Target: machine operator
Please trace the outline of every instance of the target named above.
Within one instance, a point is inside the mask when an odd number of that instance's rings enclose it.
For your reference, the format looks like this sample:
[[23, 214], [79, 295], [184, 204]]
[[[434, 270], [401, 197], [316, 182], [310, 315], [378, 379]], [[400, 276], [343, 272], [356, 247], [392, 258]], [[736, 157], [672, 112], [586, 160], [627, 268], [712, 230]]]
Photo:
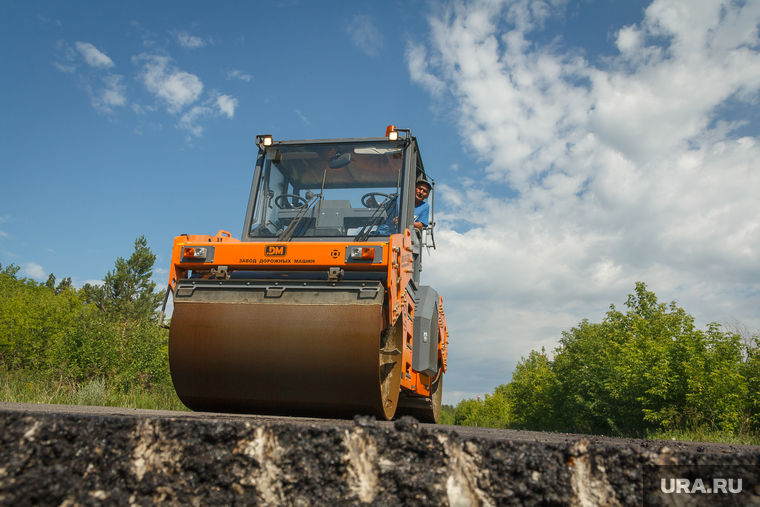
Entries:
[[416, 184], [415, 191], [414, 227], [421, 230], [424, 227], [429, 227], [429, 212], [430, 206], [426, 201], [431, 189], [431, 185], [424, 179], [419, 179]]

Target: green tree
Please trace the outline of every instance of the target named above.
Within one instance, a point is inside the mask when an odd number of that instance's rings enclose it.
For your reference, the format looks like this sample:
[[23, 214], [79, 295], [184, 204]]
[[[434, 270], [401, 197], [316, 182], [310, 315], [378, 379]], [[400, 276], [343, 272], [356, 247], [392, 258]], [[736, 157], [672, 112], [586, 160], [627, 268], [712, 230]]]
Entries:
[[760, 432], [760, 338], [756, 333], [745, 348], [746, 357], [746, 361], [742, 364], [741, 373], [747, 384], [746, 395], [744, 402], [743, 427], [745, 431]]
[[644, 436], [652, 430], [702, 427], [727, 432], [738, 430], [742, 423], [742, 399], [746, 398], [746, 381], [740, 372], [742, 352], [740, 340], [735, 334], [722, 332], [717, 324], [710, 324], [706, 331], [695, 329], [693, 317], [672, 302], [668, 305], [658, 302], [655, 294], [646, 290], [646, 285], [639, 282], [626, 303], [627, 312], [618, 311], [613, 305], [601, 324], [591, 324], [584, 320], [578, 327], [565, 332], [555, 353], [554, 369], [562, 396], [556, 411], [566, 419], [557, 423], [575, 431], [615, 435]]
[[479, 400], [467, 399], [460, 402], [455, 409], [454, 414], [454, 424], [458, 425], [467, 426], [506, 428], [510, 426], [510, 416], [511, 410], [510, 403], [505, 393], [504, 386], [499, 386], [493, 394], [486, 394], [483, 400]]
[[56, 278], [52, 272], [45, 284], [46, 288], [53, 290], [56, 295], [57, 295], [66, 290], [74, 290], [73, 284], [71, 278], [69, 277], [62, 279], [60, 283], [56, 287]]
[[454, 424], [464, 426], [476, 426], [477, 414], [482, 403], [481, 401], [472, 399], [464, 399], [455, 407]]
[[439, 419], [438, 424], [447, 425], [454, 425], [455, 423], [454, 417], [455, 411], [455, 406], [445, 404], [441, 406], [441, 411]]
[[760, 336], [730, 325], [725, 332], [720, 325], [711, 322], [704, 331], [695, 327], [694, 318], [673, 302], [667, 304], [658, 302], [656, 295], [639, 282], [625, 304], [627, 311], [619, 311], [613, 304], [601, 323], [592, 323], [585, 319], [577, 326], [565, 331], [551, 361], [547, 357], [545, 351], [533, 351], [518, 363], [509, 384], [500, 386], [483, 400], [463, 400], [455, 409], [455, 424], [547, 430], [644, 437], [654, 432], [669, 431], [708, 434], [736, 435], [760, 431]]
[[527, 358], [523, 357], [517, 365], [513, 373], [511, 382], [505, 386], [500, 386], [497, 390], [502, 390], [505, 398], [509, 400], [512, 407], [511, 424], [515, 427], [542, 431], [556, 429], [555, 399], [558, 395], [558, 383], [550, 362], [543, 347], [541, 352], [532, 351]]
[[76, 326], [81, 317], [82, 303], [74, 290], [63, 290], [57, 294], [45, 284], [38, 284], [33, 280], [17, 277], [18, 268], [12, 265], [0, 272], [0, 360], [6, 368], [19, 369], [34, 369], [42, 371], [60, 371], [64, 366], [52, 360], [51, 351], [58, 349], [67, 336]]
[[81, 291], [86, 301], [92, 302], [106, 314], [111, 320], [121, 322], [126, 328], [127, 322], [141, 320], [154, 321], [156, 317], [156, 310], [165, 297], [165, 291], [154, 292], [156, 284], [151, 281], [156, 256], [148, 246], [145, 237], [142, 236], [135, 241], [133, 254], [126, 260], [120, 257], [116, 261], [114, 270], [107, 273], [102, 286], [93, 286], [86, 284]]

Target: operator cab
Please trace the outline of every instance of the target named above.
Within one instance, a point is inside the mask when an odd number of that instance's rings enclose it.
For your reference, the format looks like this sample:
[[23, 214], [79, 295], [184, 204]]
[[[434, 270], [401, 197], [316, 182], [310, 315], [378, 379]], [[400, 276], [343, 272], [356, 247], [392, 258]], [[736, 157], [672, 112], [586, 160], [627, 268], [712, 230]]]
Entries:
[[[257, 136], [259, 151], [242, 241], [365, 241], [398, 233], [407, 228], [412, 232], [414, 244], [422, 245], [422, 236], [413, 228], [414, 184], [421, 177], [433, 182], [425, 175], [416, 140], [409, 131], [388, 128], [385, 137], [369, 138], [302, 141], [273, 141], [271, 136]], [[432, 228], [432, 190], [430, 197]]]

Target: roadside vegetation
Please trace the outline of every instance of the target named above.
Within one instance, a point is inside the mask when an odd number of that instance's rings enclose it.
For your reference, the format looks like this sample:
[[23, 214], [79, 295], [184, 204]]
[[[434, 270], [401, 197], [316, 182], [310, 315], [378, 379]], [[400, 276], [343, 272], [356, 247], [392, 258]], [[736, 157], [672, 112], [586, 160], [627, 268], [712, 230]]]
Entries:
[[760, 336], [737, 323], [721, 326], [713, 322], [703, 330], [694, 327], [694, 318], [674, 303], [663, 304], [639, 281], [625, 304], [625, 313], [612, 305], [601, 323], [583, 322], [564, 333], [551, 359], [544, 349], [532, 352], [517, 364], [510, 383], [499, 386], [482, 400], [464, 399], [456, 407], [444, 406], [441, 422], [447, 424], [644, 438], [726, 442], [755, 445], [760, 444]]
[[118, 258], [114, 269], [107, 274], [101, 286], [87, 284], [77, 291], [68, 277], [58, 282], [52, 273], [45, 284], [18, 276], [19, 268], [13, 265], [0, 266], [0, 397], [1, 401], [114, 406], [178, 410], [185, 409], [174, 392], [170, 378], [168, 360], [168, 332], [158, 327], [156, 310], [163, 301], [165, 291], [155, 292], [155, 283], [150, 281], [156, 257], [143, 236], [135, 241], [135, 250], [129, 259]]
[[[760, 336], [737, 323], [722, 326], [712, 323], [703, 330], [694, 327], [694, 319], [675, 303], [663, 304], [639, 282], [621, 312], [613, 304], [601, 324], [584, 321], [564, 333], [551, 358], [545, 350], [533, 351], [516, 365], [510, 382], [499, 386], [481, 400], [465, 399], [456, 406], [443, 405], [440, 423], [445, 424], [632, 437], [724, 442], [760, 445]], [[157, 326], [157, 311], [165, 295], [151, 280], [155, 258], [143, 236], [135, 241], [134, 251], [128, 259], [118, 258], [102, 285], [74, 288], [69, 278], [58, 281], [52, 273], [45, 284], [18, 276], [18, 266], [0, 266], [0, 401], [21, 402], [113, 406], [186, 411], [173, 390], [168, 363], [168, 331]]]

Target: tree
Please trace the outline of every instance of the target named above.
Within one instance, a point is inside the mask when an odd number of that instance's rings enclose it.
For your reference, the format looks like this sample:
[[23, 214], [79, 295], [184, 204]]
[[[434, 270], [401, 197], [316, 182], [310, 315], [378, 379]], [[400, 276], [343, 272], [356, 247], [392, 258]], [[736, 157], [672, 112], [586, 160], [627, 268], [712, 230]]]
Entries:
[[662, 431], [685, 431], [696, 435], [708, 433], [743, 434], [760, 431], [760, 335], [751, 333], [740, 325], [729, 324], [724, 332], [717, 323], [710, 323], [705, 331], [695, 328], [694, 318], [674, 303], [660, 303], [644, 283], [638, 282], [633, 294], [629, 295], [624, 313], [612, 305], [601, 323], [592, 323], [585, 319], [577, 326], [564, 332], [551, 362], [544, 351], [533, 351], [518, 363], [509, 384], [500, 386], [483, 400], [463, 400], [455, 409], [455, 424], [501, 427], [507, 422], [509, 427], [539, 430], [553, 430], [612, 435], [644, 437]]
[[64, 278], [56, 287], [56, 278], [52, 272], [44, 285], [49, 289], [54, 291], [55, 294], [58, 295], [63, 291], [73, 289], [73, 285], [72, 281], [70, 277]]
[[73, 330], [81, 319], [83, 304], [74, 290], [64, 290], [58, 294], [46, 284], [39, 284], [33, 280], [17, 277], [18, 268], [11, 265], [0, 272], [0, 362], [8, 369], [34, 369], [42, 371], [60, 370], [61, 363], [53, 360], [51, 352], [60, 348], [61, 344]]
[[743, 422], [743, 405], [747, 399], [747, 379], [741, 373], [742, 353], [741, 340], [735, 333], [721, 331], [719, 324], [711, 323], [705, 332], [694, 327], [694, 318], [673, 302], [668, 305], [658, 302], [655, 294], [646, 290], [646, 285], [638, 281], [634, 294], [629, 295], [626, 313], [619, 311], [612, 304], [602, 324], [591, 324], [584, 320], [578, 327], [565, 332], [555, 353], [554, 369], [562, 395], [561, 406], [557, 412], [564, 414], [568, 426], [579, 431], [628, 436], [646, 436], [648, 432], [660, 430], [718, 431], [730, 433], [741, 429]]
[[502, 390], [505, 397], [510, 400], [512, 408], [512, 425], [521, 428], [544, 431], [556, 428], [555, 412], [556, 398], [558, 394], [558, 386], [556, 376], [552, 369], [552, 364], [549, 360], [543, 347], [541, 352], [531, 351], [527, 359], [523, 357], [517, 365], [513, 373], [511, 382], [505, 386], [500, 386], [496, 391]]
[[151, 281], [153, 273], [153, 267], [156, 257], [148, 246], [145, 237], [142, 236], [135, 241], [135, 251], [127, 261], [119, 257], [115, 264], [115, 269], [107, 273], [102, 286], [94, 286], [87, 284], [82, 288], [82, 293], [86, 301], [95, 303], [111, 320], [122, 322], [124, 326], [130, 321], [142, 320], [153, 321], [156, 317], [156, 310], [165, 297], [165, 291], [154, 292], [156, 283]]
[[485, 427], [504, 428], [509, 427], [511, 410], [510, 403], [506, 396], [504, 389], [505, 386], [498, 386], [493, 394], [486, 394], [483, 401], [479, 400], [467, 399], [460, 402], [455, 409], [454, 414], [454, 425]]

